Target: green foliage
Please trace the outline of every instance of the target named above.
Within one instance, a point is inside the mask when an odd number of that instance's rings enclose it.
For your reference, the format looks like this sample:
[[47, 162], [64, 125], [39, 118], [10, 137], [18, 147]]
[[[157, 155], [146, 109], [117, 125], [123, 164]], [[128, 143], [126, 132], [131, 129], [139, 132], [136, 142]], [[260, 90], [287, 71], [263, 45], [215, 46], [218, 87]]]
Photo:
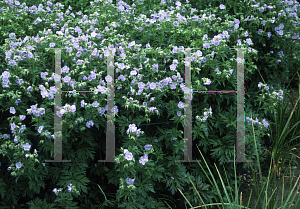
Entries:
[[[107, 115], [99, 116], [98, 110], [89, 104], [84, 111], [66, 112], [63, 121], [63, 159], [71, 160], [71, 163], [41, 163], [54, 158], [54, 140], [45, 133], [46, 129], [53, 134], [53, 101], [46, 102], [41, 97], [38, 85], [47, 81], [40, 76], [41, 68], [50, 73], [53, 68], [53, 50], [41, 50], [49, 46], [49, 42], [55, 42], [58, 48], [69, 42], [66, 37], [60, 37], [54, 32], [45, 39], [41, 39], [39, 44], [32, 40], [30, 44], [36, 46], [36, 53], [44, 55], [38, 58], [18, 60], [18, 66], [10, 67], [5, 60], [6, 52], [11, 48], [8, 34], [15, 33], [17, 38], [28, 36], [44, 36], [43, 30], [50, 28], [57, 18], [57, 13], [67, 11], [70, 4], [76, 18], [64, 16], [65, 20], [57, 23], [57, 28], [62, 28], [67, 20], [70, 27], [80, 26], [85, 29], [87, 22], [77, 23], [85, 15], [94, 15], [91, 19], [98, 19], [94, 25], [107, 41], [101, 47], [122, 42], [127, 46], [131, 41], [136, 40], [136, 45], [132, 47], [124, 61], [129, 63], [130, 68], [123, 69], [123, 74], [128, 76], [126, 81], [117, 82], [116, 87], [122, 87], [115, 94], [128, 96], [131, 87], [136, 88], [131, 82], [130, 72], [133, 67], [140, 68], [140, 61], [143, 68], [138, 72], [143, 76], [139, 82], [156, 82], [167, 76], [172, 77], [169, 67], [176, 58], [178, 62], [177, 70], [184, 79], [184, 54], [181, 50], [176, 54], [170, 53], [174, 46], [179, 46], [199, 48], [207, 60], [198, 68], [199, 61], [192, 63], [192, 81], [194, 90], [236, 89], [237, 78], [235, 70], [231, 76], [229, 70], [236, 66], [236, 51], [228, 47], [235, 47], [238, 39], [244, 40], [244, 33], [248, 30], [256, 51], [245, 53], [245, 106], [246, 116], [250, 116], [250, 109], [254, 112], [253, 116], [261, 119], [275, 109], [271, 98], [266, 98], [258, 91], [257, 84], [262, 81], [277, 89], [282, 87], [273, 79], [296, 72], [295, 67], [299, 59], [282, 58], [282, 66], [276, 62], [279, 56], [270, 56], [269, 50], [273, 49], [275, 54], [280, 50], [296, 53], [298, 45], [284, 38], [273, 34], [269, 40], [264, 33], [260, 37], [257, 33], [261, 19], [243, 22], [247, 15], [255, 14], [248, 1], [244, 4], [238, 1], [227, 1], [226, 10], [219, 10], [219, 1], [192, 1], [188, 4], [181, 2], [190, 14], [191, 8], [195, 8], [202, 14], [216, 14], [222, 17], [222, 21], [213, 16], [211, 20], [204, 19], [201, 26], [188, 22], [177, 28], [172, 26], [174, 19], [162, 21], [160, 27], [149, 27], [132, 17], [143, 13], [149, 17], [149, 9], [167, 10], [167, 4], [163, 5], [158, 1], [136, 2], [135, 15], [129, 15], [130, 23], [122, 22], [116, 27], [115, 22], [124, 15], [119, 12], [117, 2], [106, 4], [105, 1], [93, 2], [97, 6], [90, 7], [90, 2], [85, 0], [75, 1], [64, 0], [58, 7], [56, 11], [48, 15], [49, 22], [33, 24], [37, 17], [45, 15], [24, 13], [17, 16], [14, 9], [0, 13], [0, 45], [1, 73], [7, 69], [11, 72], [11, 88], [7, 89], [0, 87], [1, 113], [0, 132], [12, 135], [8, 123], [22, 124], [18, 118], [19, 114], [25, 115], [26, 132], [20, 134], [21, 140], [19, 148], [11, 139], [1, 141], [2, 166], [0, 184], [1, 204], [5, 207], [12, 205], [19, 206], [26, 202], [30, 208], [86, 208], [90, 207], [111, 208], [166, 208], [170, 201], [162, 201], [158, 196], [166, 193], [169, 197], [179, 195], [178, 189], [185, 190], [193, 205], [200, 203], [188, 178], [194, 180], [206, 203], [216, 201], [218, 195], [206, 181], [206, 177], [200, 169], [196, 169], [193, 164], [175, 163], [175, 160], [183, 159], [184, 137], [183, 129], [184, 125], [183, 108], [180, 117], [176, 115], [178, 110], [178, 101], [184, 101], [184, 94], [178, 91], [154, 90], [152, 95], [144, 92], [140, 95], [133, 95], [140, 103], [144, 101], [148, 103], [147, 108], [116, 95], [115, 102], [124, 112], [116, 114], [116, 158], [118, 163], [97, 163], [98, 167], [94, 167], [96, 160], [105, 158], [105, 131]], [[192, 102], [193, 112], [193, 144], [199, 145], [204, 152], [210, 167], [225, 165], [230, 179], [228, 190], [233, 188], [233, 165], [227, 162], [233, 158], [232, 146], [236, 139], [236, 97], [229, 94], [194, 94]], [[271, 130], [265, 127], [255, 126], [254, 135], [250, 124], [245, 122], [245, 144], [247, 160], [262, 154], [265, 148], [262, 139]], [[105, 59], [97, 62], [93, 56], [89, 63], [79, 67], [73, 63], [74, 54], [66, 55], [64, 50], [62, 57], [64, 64], [71, 67], [69, 75], [77, 79], [81, 75], [86, 75], [95, 66], [103, 81], [106, 75], [107, 63]], [[207, 34], [209, 39], [227, 30], [235, 19], [240, 19], [240, 28], [231, 33], [229, 40], [222, 40], [219, 48], [204, 49], [202, 37]], [[76, 96], [68, 95], [61, 100], [65, 104], [79, 103], [83, 99], [89, 103], [98, 100], [100, 107], [106, 106], [106, 97], [100, 94], [96, 95], [81, 94]], [[26, 109], [35, 104], [47, 111], [42, 118], [28, 115]], [[195, 120], [195, 116], [204, 114], [202, 109], [212, 107], [213, 113], [206, 122]], [[127, 137], [128, 121], [143, 130], [138, 138], [133, 134]], [[94, 87], [99, 85], [99, 78], [89, 82], [80, 82], [86, 87]], [[151, 123], [160, 122], [171, 119], [170, 124], [156, 125], [145, 127], [144, 122]], [[293, 29], [290, 19], [286, 20], [282, 17], [278, 20], [286, 24], [285, 30]], [[129, 161], [124, 158], [124, 148], [133, 153], [133, 161]], [[149, 53], [140, 51], [138, 45], [146, 45], [148, 42], [150, 46]], [[149, 159], [144, 166], [138, 160], [147, 153]], [[149, 107], [157, 107], [159, 102], [161, 106], [158, 115], [155, 111], [149, 112]], [[27, 142], [32, 145], [31, 151], [24, 151], [22, 147]], [[210, 87], [203, 85], [203, 77], [212, 80]], [[96, 121], [93, 128], [87, 128], [85, 123], [90, 120]], [[26, 82], [19, 87], [14, 81], [22, 77]], [[10, 114], [8, 109], [13, 106], [17, 108], [17, 115]], [[28, 6], [38, 5], [41, 1], [25, 1]], [[134, 185], [128, 185], [125, 178], [135, 178]], [[267, 29], [273, 31], [278, 25], [276, 21], [276, 26], [268, 23]], [[159, 63], [159, 71], [151, 70], [154, 63]], [[151, 151], [144, 151], [146, 143], [153, 146]], [[15, 166], [15, 162], [22, 162], [23, 167], [19, 170]], [[53, 190], [57, 185], [62, 190], [56, 195]], [[252, 145], [255, 134], [257, 141], [256, 151]], [[41, 135], [37, 131], [41, 124], [45, 125]], [[193, 152], [193, 159], [200, 159], [200, 154]], [[267, 152], [260, 157], [263, 162], [267, 160]], [[214, 71], [217, 67], [225, 71], [219, 74]], [[14, 101], [20, 98], [23, 102], [16, 106]], [[29, 85], [34, 89], [33, 93], [26, 90]], [[71, 192], [67, 191], [68, 184], [72, 184]], [[81, 46], [88, 44], [90, 40], [81, 42]], [[8, 4], [1, 2], [0, 6], [6, 8]], [[40, 153], [31, 153], [33, 149], [37, 149]], [[107, 36], [106, 25], [111, 29]], [[79, 10], [84, 13], [80, 16], [76, 15]], [[7, 171], [6, 166], [12, 166], [11, 171]], [[117, 51], [118, 63], [122, 62]], [[225, 171], [221, 170], [220, 174], [224, 177]], [[91, 58], [84, 54], [82, 59]], [[217, 180], [216, 184], [220, 186], [222, 182]], [[212, 50], [216, 55], [211, 59]], [[108, 198], [108, 193], [116, 195]], [[262, 109], [256, 107], [263, 103]], [[136, 28], [145, 27], [144, 31]], [[162, 70], [167, 67], [167, 74]], [[251, 48], [243, 43], [243, 47]], [[47, 1], [43, 0], [45, 8]], [[55, 84], [49, 81], [51, 87]], [[249, 164], [243, 165], [249, 169]], [[267, 12], [269, 18], [273, 16]], [[162, 50], [155, 50], [160, 46]], [[79, 126], [74, 125], [75, 120]], [[149, 101], [152, 96], [154, 101]], [[101, 190], [96, 184], [101, 185]]]
[[90, 2], [94, 2], [93, 1], [85, 0], [69, 0], [59, 1], [55, 0], [54, 2], [56, 3], [57, 2], [62, 3], [60, 4], [64, 5], [64, 9], [68, 9], [69, 4], [72, 8], [72, 11], [82, 11], [82, 12], [86, 10], [86, 8], [87, 10], [89, 5], [90, 7]]
[[29, 209], [38, 209], [42, 208], [49, 209], [55, 209], [56, 207], [54, 203], [47, 203], [46, 199], [43, 199], [43, 200], [38, 197], [36, 198], [33, 200], [32, 200], [26, 204], [29, 206]]

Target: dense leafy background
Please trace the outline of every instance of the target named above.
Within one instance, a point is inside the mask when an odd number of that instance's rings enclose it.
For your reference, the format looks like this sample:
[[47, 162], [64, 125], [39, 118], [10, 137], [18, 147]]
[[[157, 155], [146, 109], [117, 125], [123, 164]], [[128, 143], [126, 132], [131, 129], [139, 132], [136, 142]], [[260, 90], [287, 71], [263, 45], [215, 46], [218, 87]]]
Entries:
[[[71, 142], [63, 144], [63, 159], [70, 159], [75, 163], [48, 163], [44, 168], [41, 163], [32, 163], [35, 169], [25, 177], [21, 176], [15, 184], [15, 178], [7, 171], [6, 166], [11, 163], [7, 156], [1, 156], [1, 208], [8, 208], [12, 205], [26, 209], [30, 204], [32, 208], [65, 208], [77, 205], [80, 208], [96, 208], [101, 205], [110, 208], [117, 207], [116, 195], [119, 185], [120, 172], [116, 172], [115, 163], [97, 163], [98, 159], [105, 160], [105, 132], [102, 128], [94, 127], [78, 132], [72, 131], [64, 140]], [[155, 150], [161, 150], [164, 160], [157, 158], [159, 152], [154, 155], [149, 155], [149, 159], [157, 161], [157, 166], [161, 165], [163, 169], [155, 171], [157, 176], [165, 174], [169, 178], [162, 182], [152, 181], [155, 185], [146, 185], [146, 188], [155, 188], [156, 194], [148, 190], [146, 201], [155, 201], [148, 196], [152, 197], [157, 201], [153, 204], [157, 208], [168, 208], [163, 199], [173, 208], [183, 208], [183, 200], [169, 176], [181, 173], [189, 173], [204, 201], [208, 202], [216, 200], [217, 195], [208, 184], [206, 177], [197, 163], [170, 163], [174, 158], [173, 141], [162, 140], [155, 146], [153, 140], [159, 136], [166, 136], [170, 138], [174, 136], [174, 130], [178, 132], [184, 130], [181, 123], [170, 123], [154, 124], [170, 121], [169, 112], [162, 108], [160, 119], [154, 115], [150, 116], [152, 125], [146, 125], [146, 121], [140, 127], [150, 137], [144, 142], [153, 144]], [[259, 95], [258, 82], [264, 82], [261, 77], [265, 78], [265, 83], [277, 90], [283, 87], [274, 78], [282, 78], [284, 74], [289, 78], [297, 71], [297, 64], [299, 58], [293, 59], [295, 53], [292, 47], [296, 47], [292, 40], [272, 35], [270, 39], [258, 35], [257, 31], [260, 27], [258, 22], [250, 23], [241, 21], [240, 26], [251, 35], [253, 46], [259, 54], [244, 55], [247, 61], [245, 65], [245, 104], [246, 116], [250, 116], [250, 109], [255, 113], [258, 109], [258, 103], [257, 99]], [[213, 163], [218, 166], [221, 176], [225, 176], [222, 164], [226, 168], [230, 185], [233, 185], [233, 163], [227, 163], [228, 159], [233, 159], [232, 146], [235, 142], [236, 126], [231, 124], [235, 120], [236, 106], [235, 95], [221, 95], [210, 94], [206, 95], [194, 95], [193, 102], [193, 111], [200, 116], [203, 108], [211, 106], [213, 110], [213, 115], [206, 123], [208, 135], [206, 140], [201, 139], [200, 135], [194, 139], [193, 144], [198, 144], [215, 176], [217, 176]], [[188, 28], [176, 34], [171, 28], [158, 37], [153, 34], [145, 32], [133, 32], [134, 25], [128, 25], [123, 35], [128, 39], [128, 43], [134, 40], [143, 46], [149, 43], [154, 48], [158, 47], [167, 48], [170, 44], [174, 46], [197, 47], [197, 39], [199, 35]], [[226, 15], [234, 17], [230, 20], [245, 18], [251, 14], [255, 15], [259, 12], [248, 5], [253, 5], [259, 2], [225, 1], [193, 1], [189, 1], [190, 7], [206, 13]], [[30, 25], [24, 25], [24, 21], [31, 22], [37, 17], [16, 18], [12, 15], [8, 17], [0, 13], [1, 25], [0, 43], [2, 47], [10, 33], [15, 33], [17, 37], [33, 36], [39, 33]], [[28, 116], [23, 123], [30, 129], [28, 136], [32, 145], [31, 152], [36, 148], [39, 152], [39, 162], [52, 159], [53, 143], [47, 142], [41, 145], [39, 136], [32, 125], [32, 122]], [[89, 12], [90, 6], [88, 1], [53, 1], [65, 5], [64, 13], [71, 4], [74, 14], [78, 11]], [[149, 10], [159, 10], [167, 6], [161, 6], [159, 1], [150, 1], [143, 1], [143, 7], [137, 2], [139, 13], [150, 16]], [[128, 140], [121, 138], [125, 135], [122, 131], [123, 126], [121, 122], [116, 124], [116, 136], [120, 136], [120, 140], [116, 140], [116, 155], [121, 154], [120, 147], [125, 147]], [[82, 196], [71, 196], [66, 192], [60, 192], [58, 197], [52, 192], [53, 188], [64, 188], [71, 181]], [[191, 183], [182, 183], [186, 180], [179, 179], [187, 197], [192, 198], [193, 205], [200, 205]], [[157, 98], [164, 104], [171, 104], [174, 100], [174, 107], [183, 96], [182, 92], [177, 95], [164, 95]], [[39, 93], [33, 93], [33, 100], [23, 95], [22, 100], [28, 108], [32, 105], [44, 103]], [[235, 89], [234, 78], [223, 84], [215, 84], [208, 89]], [[5, 106], [0, 106], [6, 111], [1, 111], [1, 131], [5, 131], [3, 127], [7, 127], [7, 120], [11, 115]], [[274, 50], [275, 57], [280, 50], [284, 51], [285, 56], [280, 65], [275, 62], [275, 58], [270, 62], [270, 50]], [[126, 119], [131, 120], [129, 115], [138, 117], [139, 112], [120, 108], [119, 115], [124, 115]], [[5, 60], [5, 52], [0, 50], [0, 68], [2, 73], [7, 67]], [[54, 69], [50, 52], [48, 57], [43, 57], [46, 69]], [[4, 104], [12, 99], [14, 93], [2, 93], [1, 102]], [[235, 46], [242, 32], [230, 36], [231, 47]], [[210, 38], [222, 32], [212, 26], [207, 33]], [[260, 155], [265, 147], [263, 132], [261, 138], [258, 138]], [[272, 119], [265, 114], [264, 110], [259, 110], [254, 118], [263, 115], [268, 121]], [[193, 147], [193, 159], [201, 159], [200, 155], [195, 147]], [[172, 55], [166, 61], [165, 66], [169, 66], [177, 55]], [[25, 1], [28, 6], [39, 5], [39, 1]], [[246, 147], [253, 143], [249, 134], [246, 138]], [[254, 159], [254, 154], [251, 149], [246, 151], [249, 158]], [[101, 127], [105, 127], [106, 118], [101, 118], [99, 123]], [[130, 202], [120, 199], [125, 208], [130, 206]], [[279, 25], [277, 21], [275, 25], [268, 25], [270, 32]], [[295, 88], [298, 81], [297, 76], [290, 85]], [[226, 11], [219, 10], [220, 3], [226, 5]], [[103, 17], [101, 24], [105, 25], [110, 17]], [[261, 4], [277, 4], [273, 1], [262, 1]], [[182, 38], [189, 32], [193, 35], [187, 39]], [[236, 52], [232, 52], [225, 60], [228, 61]], [[98, 186], [99, 184], [106, 195], [106, 199]], [[120, 91], [120, 95], [126, 95], [127, 91]], [[271, 12], [265, 12], [267, 17], [272, 16]], [[117, 38], [107, 40], [112, 44]], [[73, 103], [73, 98], [68, 98], [68, 103]], [[134, 2], [126, 0], [126, 4], [130, 5]], [[172, 196], [177, 202], [172, 203]], [[266, 160], [266, 154], [261, 159]], [[202, 72], [207, 75], [208, 70]], [[140, 180], [146, 176], [139, 176]], [[47, 118], [51, 121], [51, 115]], [[163, 60], [163, 55], [159, 61]], [[177, 111], [173, 111], [175, 116]], [[220, 181], [216, 178], [219, 185]], [[69, 127], [65, 126], [65, 130]]]

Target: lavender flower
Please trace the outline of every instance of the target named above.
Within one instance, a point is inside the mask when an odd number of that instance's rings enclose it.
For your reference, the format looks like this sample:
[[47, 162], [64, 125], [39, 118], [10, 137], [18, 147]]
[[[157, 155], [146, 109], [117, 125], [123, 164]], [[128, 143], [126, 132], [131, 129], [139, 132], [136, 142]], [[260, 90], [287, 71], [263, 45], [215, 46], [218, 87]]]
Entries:
[[180, 101], [178, 104], [179, 109], [180, 108], [184, 108], [184, 103]]
[[24, 151], [30, 151], [31, 145], [29, 143], [25, 143], [27, 144], [23, 145]]
[[152, 82], [150, 85], [150, 89], [152, 89], [152, 90], [156, 88], [156, 84]]
[[14, 38], [15, 40], [16, 34], [14, 33], [10, 33], [9, 36], [9, 38], [13, 40]]
[[145, 165], [146, 162], [148, 162], [148, 154], [145, 154], [145, 156], [141, 156], [139, 162], [140, 163], [144, 165]]
[[21, 162], [17, 162], [19, 163], [16, 163], [16, 168], [18, 168], [18, 169], [22, 167], [22, 163]]
[[145, 150], [150, 150], [152, 146], [152, 145], [147, 144], [147, 145], [144, 146]]
[[68, 191], [71, 192], [71, 188], [72, 184], [68, 184], [67, 188], [68, 186]]
[[135, 177], [134, 179], [128, 178], [126, 180], [127, 185], [128, 184], [133, 184], [135, 180]]
[[86, 127], [89, 128], [92, 126], [94, 126], [94, 124], [92, 120], [90, 122], [89, 120], [86, 124]]
[[16, 112], [15, 108], [14, 107], [10, 107], [10, 112], [11, 114], [15, 114]]
[[129, 161], [131, 161], [133, 158], [133, 156], [131, 152], [126, 152], [125, 155], [125, 159]]
[[41, 126], [38, 128], [38, 132], [41, 133], [43, 128], [45, 127], [43, 126]]

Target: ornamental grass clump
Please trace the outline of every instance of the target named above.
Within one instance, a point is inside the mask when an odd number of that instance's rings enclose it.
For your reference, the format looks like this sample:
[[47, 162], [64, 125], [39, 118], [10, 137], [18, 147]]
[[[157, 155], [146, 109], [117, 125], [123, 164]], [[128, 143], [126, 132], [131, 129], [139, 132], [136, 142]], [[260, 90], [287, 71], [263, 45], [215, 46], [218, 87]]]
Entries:
[[[218, 166], [226, 165], [230, 181], [227, 189], [234, 190], [233, 164], [228, 162], [234, 157], [232, 147], [236, 142], [237, 103], [235, 94], [199, 94], [195, 91], [219, 90], [223, 89], [237, 91], [237, 63], [244, 63], [245, 103], [245, 115], [255, 126], [253, 133], [248, 122], [245, 128], [245, 153], [248, 159], [256, 159], [258, 153], [264, 163], [269, 159], [262, 138], [271, 131], [275, 140], [276, 122], [268, 113], [278, 106], [270, 101], [259, 110], [258, 103], [270, 99], [279, 102], [276, 98], [267, 98], [260, 94], [259, 87], [266, 85], [267, 92], [282, 88], [274, 79], [296, 73], [295, 65], [299, 62], [299, 43], [291, 40], [299, 40], [297, 16], [299, 5], [295, 2], [276, 2], [232, 1], [216, 2], [148, 0], [144, 1], [111, 1], [99, 0], [74, 6], [42, 0], [27, 6], [25, 2], [7, 0], [0, 2], [0, 44], [0, 95], [1, 103], [0, 138], [1, 170], [0, 181], [1, 207], [20, 207], [53, 208], [60, 207], [87, 208], [91, 207], [146, 208], [164, 208], [173, 204], [172, 197], [179, 198], [178, 188], [191, 196], [189, 203], [195, 205], [201, 203], [196, 197], [189, 179], [197, 182], [204, 201], [216, 201], [220, 193], [212, 190], [203, 172], [191, 163], [175, 162], [183, 159], [185, 148], [184, 128], [187, 90], [192, 89], [192, 141], [205, 152], [208, 164], [212, 167], [219, 160]], [[105, 143], [108, 113], [114, 113], [115, 135], [115, 163], [97, 162], [108, 157]], [[72, 162], [45, 162], [54, 158], [55, 146], [54, 119], [57, 115], [62, 120], [62, 159]], [[186, 85], [185, 61], [187, 49], [191, 49], [191, 87]], [[271, 155], [276, 166], [282, 155], [285, 135], [279, 135], [276, 153]], [[114, 105], [108, 108], [107, 101], [108, 86], [113, 80], [115, 85]], [[56, 49], [61, 49], [61, 76], [55, 71]], [[61, 93], [61, 109], [54, 113], [55, 98]], [[113, 57], [114, 76], [108, 75], [108, 60]], [[243, 58], [237, 56], [238, 48], [244, 48]], [[254, 135], [258, 136], [255, 149], [252, 145]], [[61, 90], [57, 89], [56, 82], [61, 77]], [[298, 122], [296, 117], [291, 120], [295, 126]], [[195, 151], [193, 159], [201, 157]], [[221, 196], [226, 197], [226, 191], [221, 191]], [[254, 161], [248, 168], [258, 164]], [[221, 186], [222, 182], [218, 180], [217, 185]], [[267, 79], [260, 81], [260, 76]]]
[[[288, 155], [292, 156], [292, 160], [296, 157], [300, 159], [298, 147], [300, 143], [295, 143], [291, 147], [291, 143], [295, 141], [299, 142], [300, 134], [299, 130], [296, 129], [300, 122], [300, 118], [299, 114], [300, 108], [298, 104], [300, 96], [295, 103], [289, 98], [293, 105], [293, 109], [289, 109], [283, 102], [286, 96], [281, 89], [281, 95], [285, 95], [280, 97], [281, 104], [276, 103], [275, 108], [271, 113], [273, 114], [274, 123], [269, 124], [272, 128], [270, 129], [276, 133], [273, 133], [274, 141], [270, 151], [266, 149], [269, 154], [270, 164], [269, 164], [267, 180], [263, 181], [261, 164], [254, 131], [254, 124], [260, 122], [249, 119], [247, 121], [251, 123], [253, 132], [259, 175], [259, 181], [256, 179], [257, 169], [254, 170], [252, 166], [248, 163], [251, 167], [255, 188], [255, 192], [257, 199], [254, 205], [254, 208], [265, 209], [273, 209], [278, 208], [278, 200], [280, 203], [280, 208], [300, 208], [300, 196], [299, 192], [300, 186], [298, 183], [300, 175], [298, 177], [294, 185], [293, 183], [295, 170], [291, 175], [291, 159], [289, 162], [289, 167], [284, 170], [283, 167], [288, 159]], [[229, 197], [228, 192], [220, 175], [218, 169], [215, 165], [222, 183], [222, 186], [226, 195], [225, 199], [222, 197], [213, 175], [205, 161], [205, 163], [214, 181], [214, 185], [199, 162], [199, 165], [209, 180], [214, 189], [218, 192], [221, 203], [217, 203], [205, 204], [193, 183], [192, 183], [199, 197], [202, 202], [202, 206], [193, 207], [180, 189], [178, 189], [185, 199], [188, 204], [191, 208], [210, 208], [207, 206], [216, 206], [220, 209], [221, 204], [223, 208], [248, 208], [251, 200], [252, 189], [250, 195], [250, 196], [246, 204], [242, 202], [242, 192], [238, 193], [237, 181], [241, 185], [236, 176], [236, 167], [234, 162], [235, 182], [235, 199], [230, 192], [231, 198]], [[287, 171], [290, 171], [290, 182], [289, 193], [284, 196], [284, 181], [283, 177], [286, 175]], [[274, 95], [280, 96], [280, 94], [273, 94], [269, 100], [277, 98]], [[279, 185], [278, 184], [282, 180], [282, 191], [278, 189]], [[281, 199], [277, 200], [278, 192], [281, 192]], [[273, 193], [269, 194], [266, 191], [270, 188]], [[201, 152], [197, 146], [203, 160], [205, 160]], [[264, 197], [262, 203], [260, 201], [260, 196]], [[287, 114], [289, 117], [287, 121], [284, 119]], [[297, 151], [299, 155], [294, 154], [292, 151]], [[266, 86], [261, 83], [260, 82], [259, 87]], [[300, 80], [299, 82], [299, 92], [300, 90]], [[289, 134], [293, 131], [292, 136]], [[262, 184], [258, 183], [260, 182], [265, 182]], [[294, 115], [295, 111], [298, 113]], [[227, 182], [228, 180], [227, 175], [226, 174]], [[242, 177], [246, 180], [245, 176]], [[291, 124], [295, 124], [292, 127]]]

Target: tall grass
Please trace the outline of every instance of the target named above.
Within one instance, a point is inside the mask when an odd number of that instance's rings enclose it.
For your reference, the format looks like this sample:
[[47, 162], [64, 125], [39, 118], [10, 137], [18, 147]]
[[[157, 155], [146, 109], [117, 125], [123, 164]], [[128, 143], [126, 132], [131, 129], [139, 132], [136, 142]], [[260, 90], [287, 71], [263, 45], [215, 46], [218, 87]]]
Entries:
[[[299, 97], [295, 104], [290, 98], [293, 109], [289, 108], [284, 103], [286, 95], [284, 92], [284, 99], [277, 106], [277, 110], [273, 114], [273, 118], [275, 122], [271, 127], [271, 131], [273, 135], [274, 142], [273, 142], [271, 151], [265, 150], [269, 153], [271, 162], [270, 162], [268, 175], [266, 181], [261, 185], [259, 185], [259, 181], [256, 180], [256, 175], [249, 162], [248, 162], [252, 170], [255, 187], [255, 191], [257, 198], [254, 208], [265, 209], [275, 209], [277, 204], [278, 184], [279, 182], [288, 170], [290, 171], [290, 186], [289, 190], [290, 192], [284, 201], [284, 179], [282, 182], [282, 188], [281, 203], [279, 209], [291, 208], [298, 209], [300, 208], [300, 193], [298, 192], [300, 185], [298, 187], [295, 194], [292, 196], [293, 193], [300, 178], [300, 174], [296, 182], [293, 187], [292, 179], [295, 174], [291, 175], [291, 163], [289, 159], [289, 168], [285, 170], [284, 174], [279, 172], [283, 170], [283, 166], [289, 154], [300, 159], [300, 157], [292, 153], [293, 150], [297, 150], [296, 146], [300, 145], [300, 143], [291, 146], [292, 142], [300, 138], [300, 130], [296, 128], [300, 122], [300, 110], [299, 105], [297, 105], [300, 98], [300, 78], [299, 80]], [[235, 161], [234, 163], [235, 181], [235, 198], [230, 192], [230, 197], [228, 193], [218, 169], [215, 164], [214, 164], [218, 172], [227, 201], [225, 203], [214, 177], [197, 145], [196, 145], [212, 178], [211, 180], [199, 162], [198, 163], [201, 168], [204, 172], [212, 186], [217, 192], [221, 203], [217, 203], [205, 204], [190, 178], [189, 179], [194, 187], [203, 205], [193, 207], [179, 188], [177, 188], [191, 208], [209, 208], [238, 209], [245, 208], [250, 209], [249, 204], [251, 200], [252, 189], [246, 206], [242, 206], [242, 191], [239, 195], [238, 193]], [[256, 154], [258, 165], [260, 182], [263, 182], [263, 180], [255, 136], [253, 122], [252, 122], [253, 134]], [[267, 192], [270, 187], [273, 192], [269, 197]], [[264, 198], [262, 204], [260, 201], [262, 195]], [[287, 121], [285, 121], [287, 115], [290, 115]], [[235, 145], [234, 147], [234, 160], [235, 158]], [[226, 175], [227, 182], [229, 186], [228, 177]], [[272, 185], [270, 180], [274, 180]], [[225, 174], [227, 175], [225, 169], [224, 167]], [[296, 203], [294, 200], [297, 198]], [[295, 111], [297, 113], [293, 115]], [[295, 124], [292, 127], [291, 124]]]

